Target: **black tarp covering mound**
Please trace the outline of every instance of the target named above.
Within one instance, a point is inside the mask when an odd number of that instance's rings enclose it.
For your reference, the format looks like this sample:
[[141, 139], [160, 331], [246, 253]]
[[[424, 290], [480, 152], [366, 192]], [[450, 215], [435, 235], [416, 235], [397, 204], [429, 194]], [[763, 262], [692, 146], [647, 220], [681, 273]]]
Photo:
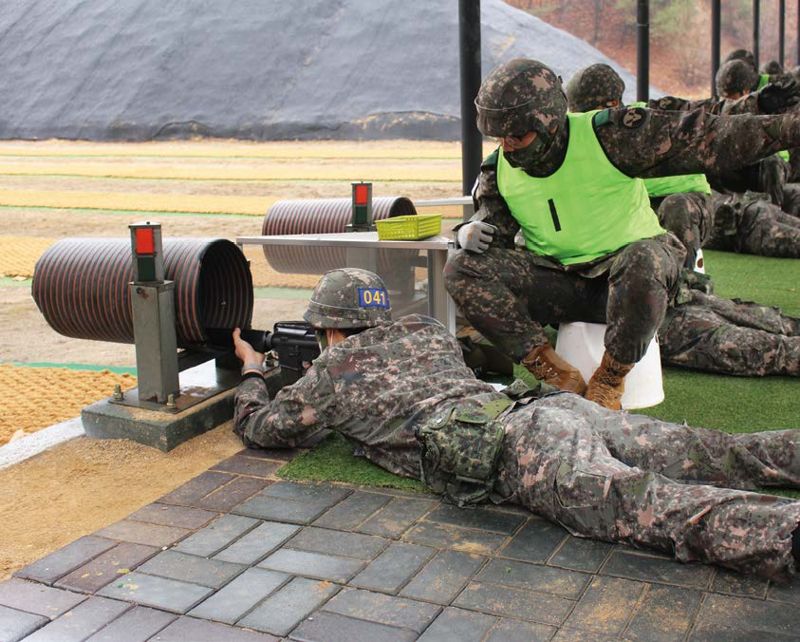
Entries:
[[[107, 140], [145, 140], [196, 135], [256, 139], [317, 138], [459, 138], [458, 6], [456, 0], [28, 0], [4, 0], [0, 14], [0, 138], [51, 138]], [[610, 60], [588, 44], [498, 0], [482, 0], [482, 49], [484, 74], [498, 63], [521, 55], [549, 62], [566, 79], [577, 69], [594, 62]], [[635, 84], [631, 75], [624, 74], [630, 97]]]

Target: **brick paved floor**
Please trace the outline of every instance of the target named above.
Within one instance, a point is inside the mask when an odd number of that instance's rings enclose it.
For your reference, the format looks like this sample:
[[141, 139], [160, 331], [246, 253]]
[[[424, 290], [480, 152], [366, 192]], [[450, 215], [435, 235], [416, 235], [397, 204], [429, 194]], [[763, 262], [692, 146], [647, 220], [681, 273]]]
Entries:
[[290, 453], [243, 451], [120, 521], [76, 541], [19, 571], [14, 578], [0, 585], [0, 641], [217, 642], [253, 642], [273, 640], [368, 642], [420, 639], [426, 642], [515, 641], [698, 640], [800, 640], [800, 586], [779, 586], [701, 565], [681, 565], [664, 558], [623, 547], [573, 538], [560, 528], [511, 506], [462, 511], [426, 496], [329, 484], [305, 484], [276, 481], [273, 474]]

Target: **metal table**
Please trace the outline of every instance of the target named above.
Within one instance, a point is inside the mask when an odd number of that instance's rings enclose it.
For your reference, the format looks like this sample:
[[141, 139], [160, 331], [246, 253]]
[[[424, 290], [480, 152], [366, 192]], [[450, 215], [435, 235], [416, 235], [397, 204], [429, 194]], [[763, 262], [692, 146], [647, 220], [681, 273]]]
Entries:
[[270, 245], [281, 246], [306, 246], [343, 247], [347, 249], [347, 267], [357, 267], [376, 271], [375, 252], [369, 250], [384, 249], [411, 250], [423, 250], [427, 252], [428, 304], [428, 311], [431, 316], [441, 321], [450, 332], [455, 333], [455, 305], [444, 286], [443, 271], [449, 252], [455, 248], [454, 243], [449, 237], [437, 236], [415, 241], [378, 240], [377, 232], [349, 232], [347, 233], [289, 235], [255, 236], [236, 237], [236, 244], [242, 247], [246, 245], [266, 246]]

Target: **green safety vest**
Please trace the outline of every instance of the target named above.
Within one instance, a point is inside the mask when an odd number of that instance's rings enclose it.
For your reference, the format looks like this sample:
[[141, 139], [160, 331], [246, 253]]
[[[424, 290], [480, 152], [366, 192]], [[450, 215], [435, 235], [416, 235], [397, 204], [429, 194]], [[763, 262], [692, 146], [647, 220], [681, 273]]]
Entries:
[[694, 192], [707, 194], [711, 195], [711, 188], [704, 174], [691, 174], [689, 175], [683, 175], [643, 179], [649, 196], [653, 198], [679, 193]]
[[756, 88], [756, 92], [767, 85], [770, 81], [770, 74], [760, 74], [758, 84]]
[[569, 141], [565, 158], [561, 166], [549, 177], [531, 177], [523, 169], [511, 167], [501, 150], [498, 151], [497, 172], [498, 189], [521, 228], [528, 250], [536, 254], [553, 258], [564, 265], [584, 263], [606, 256], [635, 241], [665, 233], [650, 205], [644, 182], [624, 174], [609, 161], [598, 140], [593, 127], [593, 118], [597, 111], [569, 115]]
[[[643, 179], [649, 196], [655, 198], [678, 193], [697, 192], [711, 195], [711, 188], [704, 174], [689, 174], [673, 176]], [[634, 102], [629, 106], [636, 107], [645, 107], [648, 105], [644, 102]]]
[[782, 150], [777, 152], [778, 156], [782, 158], [784, 161], [789, 162], [790, 160], [790, 154], [788, 150]]

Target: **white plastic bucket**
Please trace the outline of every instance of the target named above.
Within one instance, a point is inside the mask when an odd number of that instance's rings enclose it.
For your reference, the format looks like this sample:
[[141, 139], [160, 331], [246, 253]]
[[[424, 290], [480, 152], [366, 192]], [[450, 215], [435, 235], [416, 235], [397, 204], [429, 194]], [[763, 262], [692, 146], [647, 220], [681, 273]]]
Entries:
[[[605, 324], [577, 322], [559, 324], [556, 352], [579, 370], [587, 383], [599, 365], [605, 350], [604, 346]], [[650, 407], [659, 404], [664, 400], [664, 395], [659, 347], [656, 336], [650, 343], [644, 356], [626, 376], [624, 393], [621, 400], [622, 409], [634, 409]]]
[[694, 267], [694, 271], [702, 274], [706, 273], [704, 260], [703, 253], [702, 249], [698, 249], [696, 256], [695, 266]]

